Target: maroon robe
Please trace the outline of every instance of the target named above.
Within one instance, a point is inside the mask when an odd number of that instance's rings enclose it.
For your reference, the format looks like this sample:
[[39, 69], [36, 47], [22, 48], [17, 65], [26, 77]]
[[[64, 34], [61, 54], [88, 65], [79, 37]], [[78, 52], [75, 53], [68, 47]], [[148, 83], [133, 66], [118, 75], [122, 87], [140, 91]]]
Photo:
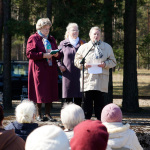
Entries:
[[[43, 53], [46, 53], [43, 42], [42, 41], [42, 37], [37, 34], [39, 33], [35, 33], [29, 37], [27, 44], [27, 48], [26, 53], [28, 59], [29, 59], [28, 78], [28, 98], [33, 101], [37, 103], [48, 103], [59, 100], [58, 99], [58, 76], [56, 58], [54, 57], [52, 57], [52, 66], [49, 66], [47, 60], [48, 59], [43, 58]], [[57, 46], [55, 40], [52, 36], [49, 36], [48, 39], [50, 42], [53, 50], [57, 49]]]

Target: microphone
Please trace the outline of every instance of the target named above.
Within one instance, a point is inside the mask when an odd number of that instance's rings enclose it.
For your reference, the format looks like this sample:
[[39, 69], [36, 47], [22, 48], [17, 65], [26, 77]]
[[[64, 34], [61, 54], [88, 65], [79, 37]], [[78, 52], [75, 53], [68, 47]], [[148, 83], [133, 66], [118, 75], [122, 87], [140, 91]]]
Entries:
[[95, 46], [98, 42], [96, 39], [95, 41], [91, 43], [94, 44], [92, 46], [88, 51], [84, 57], [82, 59], [80, 63], [80, 64], [84, 64], [85, 62], [85, 58], [92, 49], [94, 46], [95, 48]]
[[93, 43], [93, 46], [97, 45], [97, 41], [98, 42], [96, 39]]

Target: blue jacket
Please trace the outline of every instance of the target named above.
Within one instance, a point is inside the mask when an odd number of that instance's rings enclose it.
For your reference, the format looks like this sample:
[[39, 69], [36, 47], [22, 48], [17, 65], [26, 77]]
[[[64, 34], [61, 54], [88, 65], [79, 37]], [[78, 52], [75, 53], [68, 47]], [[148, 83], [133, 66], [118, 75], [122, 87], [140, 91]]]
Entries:
[[5, 130], [9, 130], [14, 129], [16, 134], [20, 137], [25, 141], [26, 141], [27, 136], [35, 129], [39, 126], [38, 125], [37, 123], [18, 123], [17, 121], [13, 121], [15, 122], [12, 122], [5, 127]]

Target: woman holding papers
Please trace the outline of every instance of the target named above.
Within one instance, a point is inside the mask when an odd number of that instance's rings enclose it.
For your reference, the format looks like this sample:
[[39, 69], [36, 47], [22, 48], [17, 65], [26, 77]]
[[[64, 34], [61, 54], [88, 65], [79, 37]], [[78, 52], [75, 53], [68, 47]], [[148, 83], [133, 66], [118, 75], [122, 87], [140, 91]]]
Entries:
[[85, 66], [84, 77], [84, 89], [82, 89], [82, 72], [81, 70], [80, 83], [82, 91], [84, 91], [84, 105], [85, 119], [89, 119], [92, 117], [93, 107], [93, 101], [94, 103], [94, 107], [95, 115], [99, 120], [100, 118], [101, 110], [102, 110], [104, 106], [104, 102], [103, 93], [107, 93], [108, 91], [109, 72], [109, 68], [112, 68], [116, 66], [116, 60], [111, 46], [105, 42], [101, 41], [101, 31], [99, 27], [92, 27], [89, 33], [90, 39], [90, 41], [79, 48], [75, 56], [75, 61], [74, 59], [75, 64], [78, 68], [82, 69], [82, 64], [80, 64], [80, 63], [87, 53], [87, 55], [85, 59], [85, 63], [84, 68]]
[[61, 60], [58, 61], [58, 65], [62, 73], [63, 80], [62, 89], [63, 89], [62, 96], [65, 100], [67, 102], [73, 102], [78, 105], [81, 106], [82, 95], [80, 91], [80, 80], [79, 82], [80, 76], [80, 70], [75, 66], [74, 65], [74, 60], [75, 54], [78, 50], [78, 49], [84, 42], [77, 36], [79, 36], [79, 32], [78, 25], [75, 23], [69, 23], [66, 29], [65, 40], [61, 41], [59, 47], [59, 48], [63, 48], [60, 51], [61, 56]]
[[26, 53], [28, 60], [29, 58], [28, 78], [28, 98], [36, 103], [37, 107], [37, 120], [41, 122], [42, 118], [41, 111], [42, 103], [45, 103], [45, 113], [44, 120], [54, 121], [56, 120], [52, 118], [50, 114], [50, 110], [52, 102], [58, 100], [58, 76], [56, 59], [58, 59], [58, 52], [51, 55], [51, 51], [57, 49], [57, 46], [54, 37], [52, 37], [49, 33], [50, 27], [52, 26], [51, 21], [47, 18], [42, 18], [37, 21], [36, 27], [37, 31], [37, 32], [29, 37], [27, 44], [27, 48]]

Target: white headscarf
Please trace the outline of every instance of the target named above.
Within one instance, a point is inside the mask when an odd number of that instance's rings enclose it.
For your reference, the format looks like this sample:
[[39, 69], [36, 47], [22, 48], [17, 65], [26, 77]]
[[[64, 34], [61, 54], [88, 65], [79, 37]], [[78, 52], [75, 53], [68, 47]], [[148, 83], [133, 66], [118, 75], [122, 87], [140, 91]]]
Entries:
[[69, 40], [71, 44], [75, 47], [76, 47], [76, 46], [79, 41], [79, 37], [75, 38], [77, 39], [72, 39], [69, 35]]

